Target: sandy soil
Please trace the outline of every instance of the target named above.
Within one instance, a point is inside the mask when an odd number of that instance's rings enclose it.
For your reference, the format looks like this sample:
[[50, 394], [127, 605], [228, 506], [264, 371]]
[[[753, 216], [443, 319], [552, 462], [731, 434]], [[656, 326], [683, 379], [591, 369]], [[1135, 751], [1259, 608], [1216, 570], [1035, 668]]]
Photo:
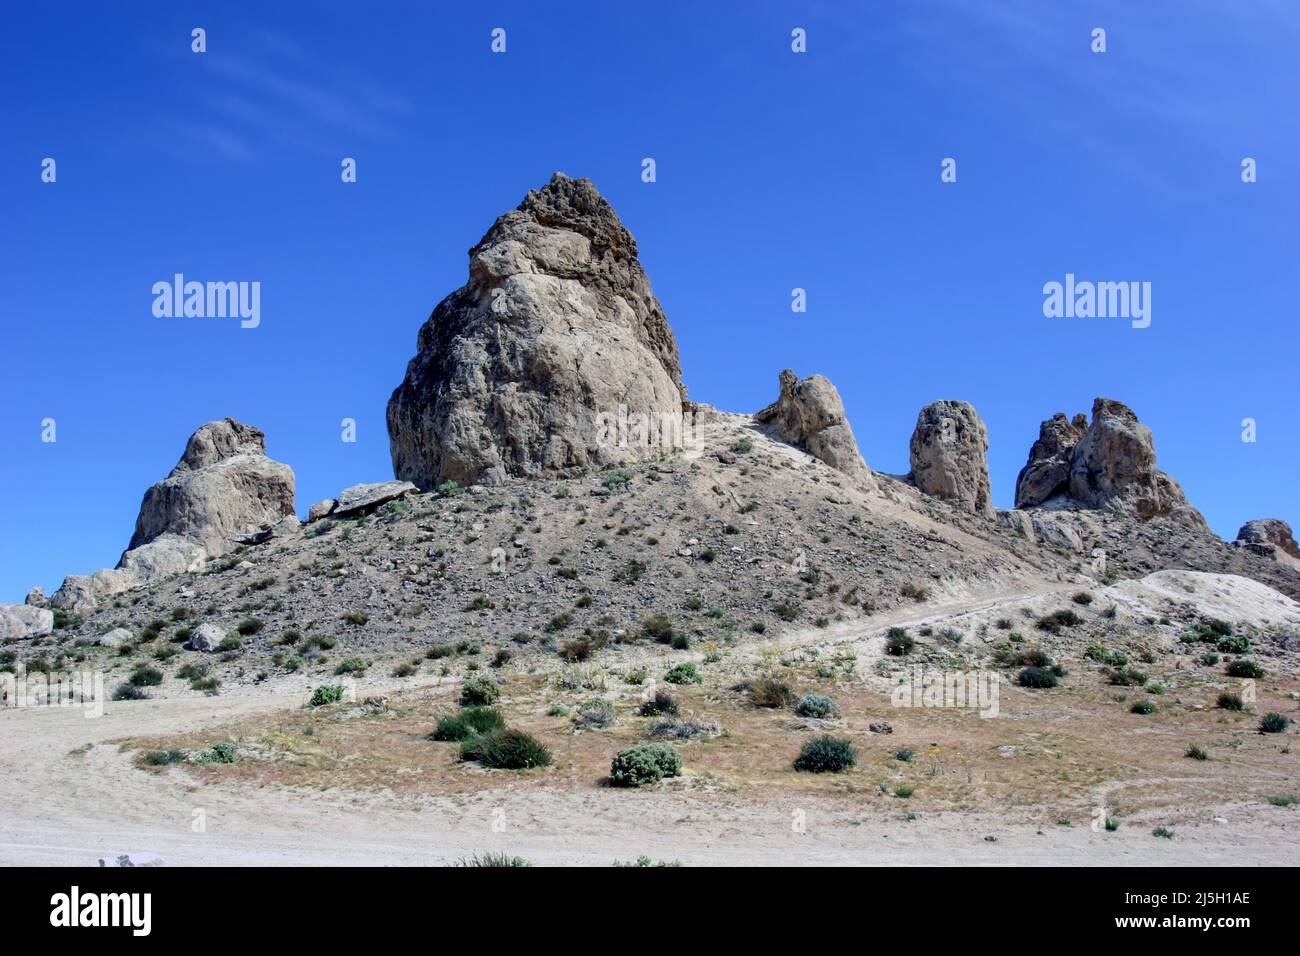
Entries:
[[[110, 703], [102, 718], [88, 719], [76, 708], [0, 710], [0, 865], [93, 865], [98, 857], [130, 852], [159, 854], [170, 865], [396, 865], [447, 864], [486, 850], [520, 855], [537, 865], [574, 864], [605, 865], [642, 856], [687, 864], [952, 865], [1290, 865], [1300, 856], [1300, 811], [1267, 805], [1252, 789], [1296, 782], [1292, 769], [1270, 776], [1275, 759], [1247, 734], [1232, 758], [1194, 767], [1172, 761], [1168, 778], [1157, 761], [1135, 765], [1134, 780], [1111, 767], [1074, 804], [1105, 803], [1118, 791], [1159, 792], [1166, 805], [1153, 814], [1137, 809], [1117, 833], [1094, 830], [1078, 812], [1071, 827], [1048, 823], [1041, 808], [972, 801], [964, 811], [880, 797], [869, 780], [846, 791], [700, 785], [617, 792], [588, 779], [581, 735], [570, 735], [572, 779], [540, 780], [456, 768], [456, 774], [482, 773], [472, 788], [369, 788], [268, 785], [191, 773], [188, 769], [142, 770], [121, 740], [192, 735], [253, 720], [270, 726], [300, 719], [301, 693], [268, 693]], [[1148, 741], [1163, 752], [1179, 745], [1183, 722], [1199, 720], [1226, 741], [1228, 733], [1192, 709], [1161, 724], [1132, 725], [1118, 744], [1086, 715], [1110, 704], [1079, 674], [1076, 687], [1055, 692], [1053, 714], [1036, 711], [1039, 699], [1015, 688], [1004, 704], [1014, 715], [996, 731], [1035, 739], [1048, 721], [1080, 720], [1062, 733], [1062, 751], [1076, 735], [1081, 759], [1100, 767], [1107, 747], [1139, 756]], [[749, 756], [766, 784], [764, 733], [789, 735], [785, 724], [727, 703], [716, 690], [699, 691], [758, 753]], [[1141, 586], [1126, 583], [1122, 595], [1137, 610], [1159, 597], [1196, 600], [1184, 581], [1164, 576]], [[963, 741], [994, 723], [927, 714], [913, 735]], [[1233, 586], [1206, 577], [1199, 589], [1243, 614], [1253, 600], [1260, 618], [1276, 617], [1262, 593], [1230, 595]], [[1179, 805], [1176, 840], [1153, 839], [1151, 826], [1167, 818], [1170, 800]], [[870, 649], [874, 636], [836, 631], [819, 640]], [[946, 615], [996, 616], [997, 601], [943, 610]], [[360, 693], [389, 692], [393, 681], [362, 682]], [[1055, 596], [1025, 594], [1004, 598], [1005, 605]], [[769, 758], [775, 768], [788, 760], [783, 749]], [[908, 622], [942, 618], [934, 608]], [[802, 645], [813, 637], [796, 635], [782, 645]], [[421, 691], [434, 699], [455, 685]]]

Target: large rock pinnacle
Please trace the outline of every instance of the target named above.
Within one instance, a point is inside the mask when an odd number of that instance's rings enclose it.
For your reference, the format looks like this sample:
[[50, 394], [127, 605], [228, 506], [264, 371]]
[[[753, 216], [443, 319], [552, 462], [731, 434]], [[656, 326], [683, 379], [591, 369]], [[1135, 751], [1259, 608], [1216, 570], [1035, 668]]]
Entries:
[[418, 333], [417, 352], [388, 404], [388, 425], [395, 476], [427, 488], [446, 480], [498, 484], [508, 477], [568, 476], [659, 453], [663, 448], [612, 439], [600, 425], [605, 416], [628, 414], [680, 417], [685, 396], [676, 341], [637, 258], [636, 242], [590, 181], [556, 174], [543, 189], [530, 191], [518, 208], [500, 216], [470, 253], [469, 282], [442, 300]]

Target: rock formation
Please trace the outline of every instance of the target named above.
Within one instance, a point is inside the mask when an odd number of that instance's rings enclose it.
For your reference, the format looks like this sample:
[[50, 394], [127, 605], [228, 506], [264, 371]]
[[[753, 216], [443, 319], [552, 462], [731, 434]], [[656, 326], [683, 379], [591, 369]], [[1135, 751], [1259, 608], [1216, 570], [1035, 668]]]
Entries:
[[1156, 454], [1151, 432], [1126, 405], [1110, 399], [1098, 398], [1094, 401], [1092, 423], [1085, 428], [1082, 415], [1068, 423], [1060, 412], [1040, 426], [1040, 437], [1031, 450], [1029, 460], [1017, 479], [1016, 507], [1033, 507], [1059, 498], [1062, 504], [1094, 509], [1102, 508], [1144, 519], [1163, 516], [1204, 529], [1204, 518], [1191, 507], [1176, 480], [1156, 469]]
[[443, 482], [497, 484], [509, 477], [569, 476], [660, 453], [661, 447], [606, 440], [600, 416], [618, 416], [620, 407], [640, 416], [681, 418], [685, 397], [676, 342], [638, 260], [636, 242], [590, 181], [556, 173], [543, 189], [530, 191], [518, 208], [500, 216], [471, 252], [468, 284], [443, 299], [419, 332], [416, 354], [389, 402], [387, 417], [395, 476], [427, 489]]
[[49, 610], [25, 604], [21, 605], [0, 604], [0, 640], [23, 639], [47, 636], [53, 631], [54, 621], [53, 613]]
[[860, 453], [851, 428], [846, 418], [842, 401], [834, 385], [822, 375], [814, 375], [799, 381], [793, 370], [785, 369], [780, 374], [780, 394], [777, 401], [753, 415], [756, 422], [773, 426], [782, 439], [804, 450], [837, 470], [864, 481], [870, 481], [870, 473]]
[[1257, 519], [1246, 522], [1239, 530], [1233, 545], [1277, 561], [1283, 554], [1293, 559], [1300, 559], [1300, 548], [1294, 538], [1291, 526], [1281, 519]]
[[910, 443], [911, 482], [925, 494], [949, 501], [962, 510], [992, 517], [993, 511], [987, 462], [988, 439], [986, 427], [973, 407], [965, 401], [940, 400], [921, 409]]
[[240, 537], [273, 527], [294, 513], [294, 475], [290, 467], [266, 457], [264, 435], [261, 430], [230, 418], [205, 424], [190, 437], [181, 459], [166, 479], [151, 486], [145, 494], [128, 551], [168, 534], [201, 546], [209, 556], [217, 556], [230, 548]]
[[102, 599], [173, 574], [198, 571], [209, 558], [224, 553], [240, 540], [280, 533], [298, 524], [294, 511], [294, 474], [288, 466], [266, 457], [263, 432], [229, 418], [205, 424], [190, 437], [181, 459], [166, 479], [150, 487], [145, 494], [131, 541], [115, 569], [67, 577], [48, 603], [82, 612], [93, 609]]

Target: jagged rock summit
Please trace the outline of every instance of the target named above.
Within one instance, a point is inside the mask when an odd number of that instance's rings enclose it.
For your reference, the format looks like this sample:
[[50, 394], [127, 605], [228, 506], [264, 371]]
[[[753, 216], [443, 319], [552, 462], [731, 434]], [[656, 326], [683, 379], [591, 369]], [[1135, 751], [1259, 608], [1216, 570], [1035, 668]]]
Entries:
[[259, 429], [229, 418], [205, 424], [191, 435], [181, 458], [166, 479], [151, 486], [144, 495], [131, 541], [115, 569], [103, 569], [90, 575], [69, 575], [48, 603], [80, 612], [92, 609], [104, 598], [173, 574], [196, 571], [210, 558], [219, 556], [242, 540], [260, 540], [299, 526], [294, 511], [295, 478], [291, 467], [266, 457], [264, 433]]
[[1238, 531], [1234, 545], [1265, 557], [1295, 563], [1300, 562], [1300, 548], [1294, 538], [1291, 526], [1281, 519], [1255, 519], [1245, 523]]
[[837, 470], [866, 482], [870, 482], [870, 472], [863, 459], [846, 416], [841, 398], [835, 386], [824, 376], [814, 374], [800, 381], [790, 368], [779, 373], [780, 393], [776, 401], [753, 415], [753, 419], [760, 424], [771, 425], [782, 439], [804, 450]]
[[510, 477], [569, 476], [660, 453], [661, 448], [610, 440], [599, 422], [625, 411], [654, 418], [681, 417], [685, 396], [676, 341], [637, 257], [636, 242], [592, 182], [556, 173], [542, 189], [530, 191], [517, 208], [500, 216], [470, 253], [469, 282], [441, 301], [419, 332], [416, 354], [389, 402], [387, 416], [395, 477], [428, 489], [444, 482], [498, 484]]
[[940, 400], [925, 406], [920, 412], [910, 443], [911, 480], [916, 487], [926, 494], [949, 501], [962, 510], [990, 517], [994, 514], [987, 461], [988, 439], [986, 426], [972, 405], [963, 401]]
[[1094, 400], [1091, 425], [1080, 414], [1069, 422], [1061, 412], [1041, 424], [1039, 439], [1035, 442], [1026, 465], [1017, 478], [1015, 507], [1028, 508], [1053, 502], [1093, 509], [1107, 509], [1146, 520], [1161, 515], [1200, 528], [1206, 527], [1203, 517], [1189, 503], [1175, 479], [1156, 469], [1156, 452], [1151, 432], [1128, 406], [1114, 400], [1100, 397]]

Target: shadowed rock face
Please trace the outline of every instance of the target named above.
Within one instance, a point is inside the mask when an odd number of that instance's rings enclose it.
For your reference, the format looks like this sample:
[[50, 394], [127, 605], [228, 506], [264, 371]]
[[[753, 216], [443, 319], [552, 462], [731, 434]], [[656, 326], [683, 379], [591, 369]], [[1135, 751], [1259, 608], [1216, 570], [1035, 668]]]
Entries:
[[1117, 401], [1099, 397], [1094, 401], [1092, 423], [1085, 428], [1082, 415], [1069, 422], [1059, 413], [1043, 423], [1028, 462], [1017, 479], [1016, 507], [1033, 507], [1057, 497], [1086, 508], [1106, 508], [1145, 519], [1165, 515], [1203, 529], [1204, 519], [1189, 503], [1175, 479], [1156, 469], [1156, 455], [1152, 434], [1131, 409]]
[[1279, 551], [1296, 558], [1300, 559], [1300, 548], [1294, 538], [1291, 526], [1281, 519], [1255, 519], [1244, 524], [1239, 531], [1234, 544], [1275, 560]]
[[509, 477], [568, 476], [656, 454], [662, 449], [612, 441], [602, 432], [600, 416], [626, 413], [680, 418], [685, 397], [676, 342], [637, 258], [636, 242], [590, 181], [556, 174], [543, 189], [530, 191], [518, 208], [501, 216], [470, 253], [469, 282], [440, 302], [419, 332], [416, 354], [388, 404], [388, 425], [395, 476], [427, 489], [442, 482], [497, 484]]
[[753, 415], [756, 422], [773, 426], [782, 439], [806, 451], [835, 469], [864, 481], [870, 481], [870, 473], [863, 460], [845, 414], [842, 401], [835, 386], [822, 375], [814, 375], [799, 381], [793, 370], [785, 369], [780, 376], [780, 394], [777, 401]]
[[230, 548], [238, 538], [277, 524], [294, 513], [294, 474], [288, 466], [266, 457], [263, 431], [229, 418], [205, 424], [190, 437], [181, 459], [166, 479], [150, 487], [144, 497], [128, 552], [168, 535], [199, 545], [210, 556], [217, 556]]
[[988, 439], [986, 427], [973, 407], [968, 402], [941, 400], [926, 406], [921, 410], [910, 444], [911, 480], [923, 493], [949, 501], [963, 510], [988, 516], [993, 514], [987, 462]]

